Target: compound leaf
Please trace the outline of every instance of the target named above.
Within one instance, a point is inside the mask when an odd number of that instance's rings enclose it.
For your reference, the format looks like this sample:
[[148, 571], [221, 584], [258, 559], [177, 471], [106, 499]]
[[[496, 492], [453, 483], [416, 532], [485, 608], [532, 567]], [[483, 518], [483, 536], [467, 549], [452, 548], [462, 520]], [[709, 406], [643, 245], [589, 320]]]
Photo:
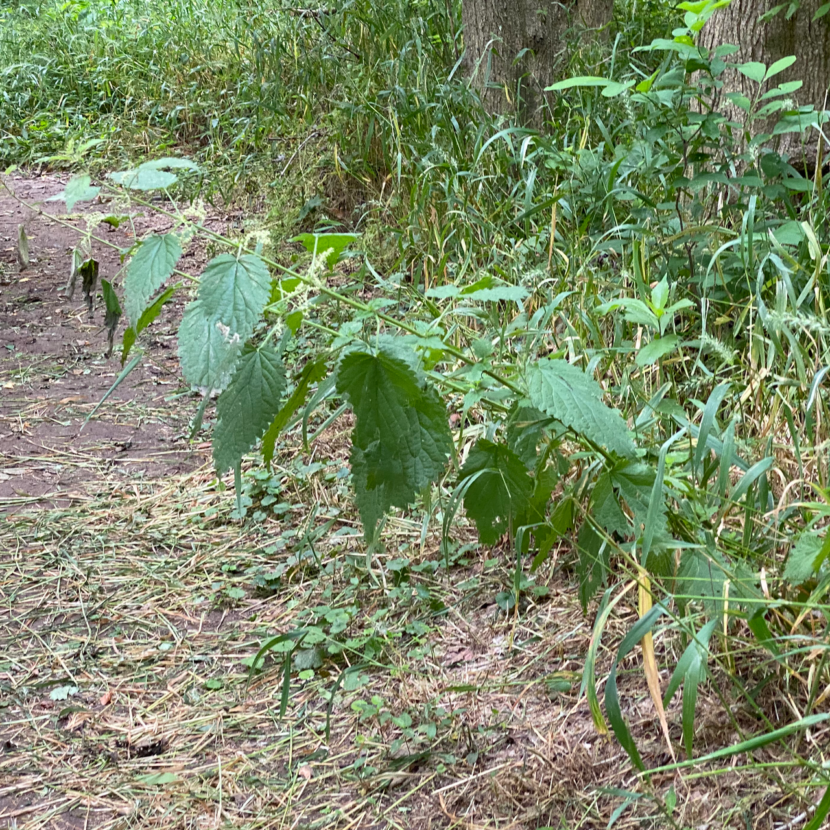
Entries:
[[378, 520], [392, 506], [404, 508], [413, 501], [416, 494], [439, 477], [452, 450], [452, 441], [445, 407], [436, 391], [421, 377], [407, 354], [388, 341], [373, 352], [358, 350], [350, 352], [341, 361], [336, 378], [337, 391], [346, 397], [355, 414], [356, 423], [352, 433], [352, 471], [358, 506], [367, 540], [373, 541]]
[[135, 325], [146, 308], [150, 300], [155, 293], [171, 275], [182, 253], [180, 243], [174, 234], [169, 233], [162, 235], [152, 235], [143, 241], [128, 266], [124, 284], [124, 297], [126, 312], [131, 322]]
[[467, 460], [460, 472], [459, 483], [470, 482], [465, 489], [464, 506], [469, 516], [475, 521], [481, 542], [487, 545], [495, 544], [504, 533], [513, 529], [516, 516], [525, 508], [533, 490], [533, 483], [522, 460], [506, 445], [480, 439], [471, 450]]
[[631, 434], [621, 414], [617, 411], [606, 406], [602, 401], [602, 390], [598, 383], [578, 368], [563, 360], [543, 359], [530, 368], [527, 379], [529, 396], [532, 405], [588, 440], [624, 457], [633, 457], [636, 453], [636, 448]]
[[265, 345], [258, 349], [246, 348], [239, 359], [237, 369], [228, 385], [217, 400], [217, 422], [213, 436], [213, 453], [215, 466], [220, 475], [240, 461], [267, 429], [279, 409], [281, 396], [285, 388], [285, 375], [280, 355], [271, 345]]

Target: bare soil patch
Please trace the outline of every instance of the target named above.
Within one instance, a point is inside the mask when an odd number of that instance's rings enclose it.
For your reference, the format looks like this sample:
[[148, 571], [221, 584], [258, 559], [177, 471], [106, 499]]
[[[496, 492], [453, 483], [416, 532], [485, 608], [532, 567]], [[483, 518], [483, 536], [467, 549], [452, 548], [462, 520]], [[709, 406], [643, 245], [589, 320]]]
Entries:
[[[4, 332], [0, 352], [0, 510], [14, 510], [36, 505], [64, 505], [73, 500], [86, 499], [99, 485], [102, 477], [127, 487], [135, 480], [164, 477], [192, 469], [203, 462], [204, 454], [188, 445], [186, 434], [191, 407], [177, 368], [175, 333], [186, 297], [181, 295], [169, 302], [147, 334], [143, 363], [128, 376], [93, 419], [84, 426], [84, 419], [110, 388], [121, 370], [117, 352], [107, 360], [107, 340], [100, 294], [91, 316], [79, 288], [71, 301], [66, 290], [72, 253], [85, 229], [85, 215], [118, 211], [112, 204], [78, 203], [68, 218], [77, 231], [55, 223], [25, 207], [0, 188], [0, 326]], [[129, 223], [116, 228], [100, 223], [94, 232], [115, 248], [92, 241], [92, 255], [100, 262], [100, 277], [114, 281], [122, 267], [119, 250], [127, 250], [134, 242]], [[55, 176], [32, 179], [8, 177], [8, 183], [20, 199], [52, 215], [66, 215], [65, 203], [46, 201], [64, 188], [64, 182]], [[165, 218], [138, 213], [133, 224], [139, 234], [164, 228]], [[17, 238], [21, 224], [28, 238], [31, 262], [24, 270], [18, 264]], [[183, 268], [196, 267], [202, 254], [197, 248], [183, 259]]]

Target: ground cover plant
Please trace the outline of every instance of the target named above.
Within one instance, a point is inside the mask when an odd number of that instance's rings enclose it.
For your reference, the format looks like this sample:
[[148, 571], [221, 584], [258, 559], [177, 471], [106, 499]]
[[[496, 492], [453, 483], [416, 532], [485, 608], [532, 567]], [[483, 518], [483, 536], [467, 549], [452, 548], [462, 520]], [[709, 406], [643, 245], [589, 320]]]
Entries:
[[[179, 440], [210, 452], [204, 469], [161, 484], [136, 483], [119, 517], [102, 500], [9, 518], [5, 582], [11, 753], [49, 721], [62, 729], [61, 752], [92, 743], [48, 788], [60, 815], [95, 806], [98, 823], [190, 821], [197, 815], [235, 824], [542, 827], [617, 826], [824, 826], [830, 805], [823, 741], [828, 725], [826, 375], [827, 202], [821, 154], [779, 152], [783, 136], [806, 148], [825, 132], [826, 112], [795, 101], [799, 82], [779, 80], [794, 59], [736, 63], [729, 43], [703, 50], [697, 38], [723, 2], [624, 4], [608, 37], [573, 50], [548, 93], [541, 126], [485, 112], [452, 3], [335, 4], [330, 10], [180, 2], [166, 28], [160, 7], [117, 3], [22, 6], [4, 12], [3, 152], [10, 162], [73, 168], [42, 200], [7, 176], [6, 203], [30, 218], [13, 229], [20, 289], [38, 251], [30, 226], [41, 207], [72, 241], [64, 304], [79, 290], [117, 364], [102, 396], [85, 407], [83, 425], [99, 422], [153, 357], [159, 325], [175, 330], [181, 405], [192, 404]], [[89, 606], [94, 604], [101, 661], [83, 675], [60, 655], [90, 633]], [[30, 687], [51, 659], [50, 700], [80, 699], [52, 715], [36, 712]], [[68, 799], [69, 778], [108, 769], [111, 790]], [[141, 728], [125, 726], [128, 710], [109, 709], [116, 680], [139, 697]], [[737, 115], [719, 107], [730, 72], [753, 83], [752, 94], [726, 94]], [[88, 574], [101, 590], [78, 583], [80, 619], [62, 587]], [[124, 636], [140, 650], [121, 671], [112, 665]], [[36, 786], [33, 770], [0, 793], [16, 799]], [[104, 249], [124, 265], [99, 279]], [[14, 800], [7, 813], [53, 819]], [[164, 706], [169, 723], [147, 727], [150, 712]], [[19, 362], [7, 388], [30, 382]], [[54, 610], [39, 585], [57, 584]], [[36, 640], [35, 660], [17, 652]], [[9, 498], [16, 508], [44, 497]], [[267, 773], [250, 768], [261, 752]]]

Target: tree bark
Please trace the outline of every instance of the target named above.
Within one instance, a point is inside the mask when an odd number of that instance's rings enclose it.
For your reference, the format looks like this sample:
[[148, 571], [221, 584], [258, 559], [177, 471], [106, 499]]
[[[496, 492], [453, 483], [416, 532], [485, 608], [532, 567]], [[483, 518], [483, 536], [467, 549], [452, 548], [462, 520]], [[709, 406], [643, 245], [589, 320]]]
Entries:
[[[827, 92], [830, 85], [830, 14], [814, 22], [812, 17], [825, 0], [801, 0], [800, 8], [787, 21], [784, 10], [766, 21], [758, 20], [760, 16], [780, 0], [732, 0], [731, 5], [716, 11], [701, 33], [700, 44], [709, 50], [726, 43], [738, 46], [740, 51], [727, 58], [731, 62], [742, 63], [756, 60], [769, 66], [779, 59], [793, 55], [797, 56], [797, 62], [764, 85], [763, 92], [784, 82], [798, 80], [805, 82], [791, 97], [795, 105], [812, 105], [819, 111], [827, 108]], [[819, 134], [814, 129], [803, 136], [797, 134], [784, 134], [777, 139], [777, 150], [790, 156], [793, 162], [810, 170], [815, 168]], [[715, 107], [733, 121], [745, 122], [746, 114], [723, 96], [729, 92], [740, 92], [751, 100], [757, 95], [758, 85], [733, 69], [723, 74], [724, 86]], [[778, 113], [767, 120], [759, 119], [753, 126], [753, 133], [770, 132], [777, 118]]]
[[599, 29], [611, 21], [614, 0], [463, 0], [462, 9], [467, 67], [480, 91], [486, 107], [494, 112], [518, 111], [522, 120], [532, 123], [537, 120], [544, 101], [544, 88], [557, 80], [556, 69], [563, 61], [566, 45], [564, 37], [570, 27], [579, 26], [589, 29]]

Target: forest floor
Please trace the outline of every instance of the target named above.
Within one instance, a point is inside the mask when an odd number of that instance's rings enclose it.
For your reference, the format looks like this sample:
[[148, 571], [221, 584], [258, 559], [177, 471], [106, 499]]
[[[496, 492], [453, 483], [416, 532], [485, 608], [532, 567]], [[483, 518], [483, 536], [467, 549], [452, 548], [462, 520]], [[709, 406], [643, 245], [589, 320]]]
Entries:
[[[153, 327], [143, 362], [84, 427], [84, 421], [121, 371], [116, 356], [107, 360], [103, 310], [65, 292], [71, 250], [99, 203], [65, 216], [64, 203], [45, 201], [64, 186], [56, 177], [8, 179], [16, 194], [79, 229], [57, 225], [0, 191], [0, 779], [0, 827], [33, 828], [415, 828], [524, 829], [634, 827], [799, 827], [811, 806], [756, 763], [787, 752], [769, 748], [755, 755], [755, 764], [713, 776], [666, 773], [642, 779], [617, 743], [598, 733], [578, 686], [596, 609], [584, 617], [564, 550], [537, 573], [538, 589], [521, 608], [505, 614], [496, 599], [513, 578], [508, 553], [461, 546], [449, 571], [439, 554], [438, 530], [406, 515], [388, 520], [383, 551], [368, 563], [346, 486], [348, 426], [343, 420], [319, 434], [308, 457], [289, 435], [270, 474], [247, 475], [248, 519], [235, 518], [233, 492], [215, 479], [206, 442], [187, 440], [195, 401], [178, 374], [175, 331], [185, 297], [167, 305]], [[636, 654], [622, 666], [619, 686], [626, 716], [648, 769], [671, 762]], [[739, 740], [713, 691], [707, 689], [700, 699], [696, 749], [703, 753]], [[636, 590], [616, 607], [599, 651], [598, 677], [604, 677], [620, 639], [635, 618]], [[302, 627], [313, 627], [320, 644], [295, 653], [286, 687], [284, 642], [257, 664], [256, 653], [264, 640]], [[95, 233], [116, 247], [91, 244], [105, 278], [114, 279], [120, 267], [118, 249], [131, 245], [129, 232], [97, 223]], [[24, 224], [32, 262], [21, 272], [17, 262], [17, 234]], [[672, 740], [679, 746], [680, 713], [677, 699], [668, 713]], [[141, 232], [164, 227], [157, 216], [137, 215], [134, 226]], [[677, 661], [676, 642], [658, 637], [657, 653]], [[196, 249], [181, 267], [194, 268], [207, 252]]]

